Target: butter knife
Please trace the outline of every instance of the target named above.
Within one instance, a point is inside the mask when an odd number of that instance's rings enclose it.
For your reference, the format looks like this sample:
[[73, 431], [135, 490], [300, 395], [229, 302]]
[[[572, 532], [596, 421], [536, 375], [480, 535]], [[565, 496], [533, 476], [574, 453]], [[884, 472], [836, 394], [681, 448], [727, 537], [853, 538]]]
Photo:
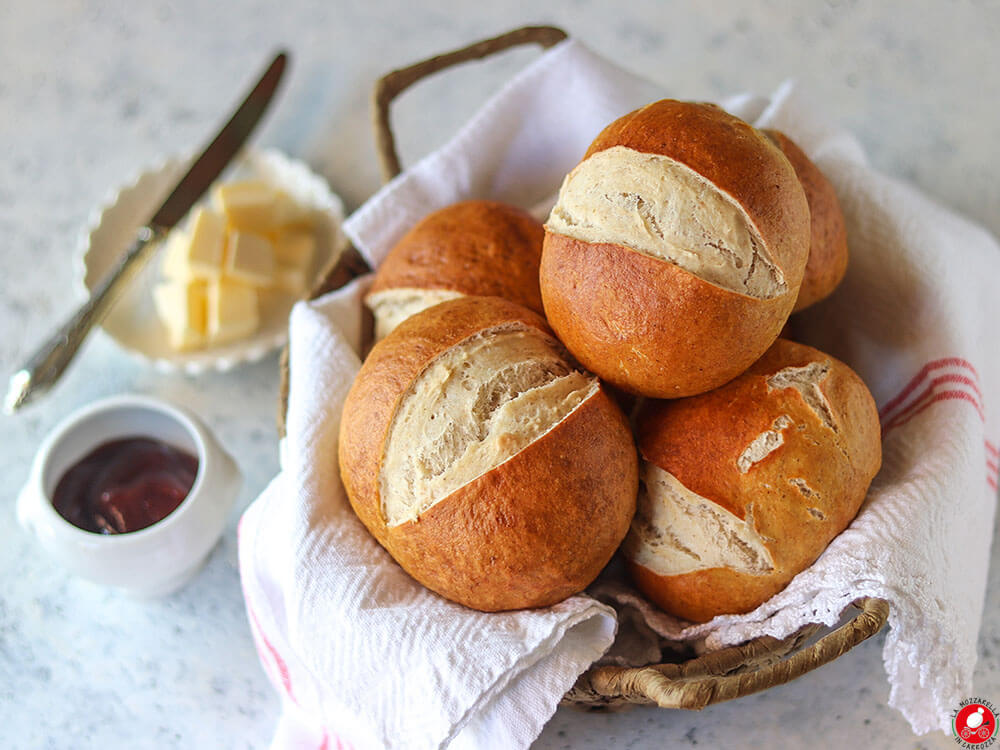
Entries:
[[134, 239], [110, 272], [95, 286], [90, 297], [10, 378], [3, 408], [5, 413], [10, 414], [49, 390], [58, 380], [74, 357], [90, 330], [102, 320], [119, 294], [138, 273], [163, 238], [202, 196], [240, 149], [262, 117], [275, 93], [287, 63], [288, 53], [279, 52], [259, 80], [217, 135], [194, 161], [167, 198], [146, 224], [138, 229]]

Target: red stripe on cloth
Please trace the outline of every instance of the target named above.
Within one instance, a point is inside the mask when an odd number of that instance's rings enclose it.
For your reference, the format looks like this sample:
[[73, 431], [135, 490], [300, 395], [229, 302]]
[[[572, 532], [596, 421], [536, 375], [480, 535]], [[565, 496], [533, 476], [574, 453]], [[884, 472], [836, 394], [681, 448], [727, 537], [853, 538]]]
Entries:
[[998, 471], [998, 464], [996, 460], [992, 460], [989, 458], [987, 458], [986, 463], [989, 470], [995, 475]]
[[946, 382], [958, 383], [970, 387], [976, 395], [981, 405], [983, 404], [983, 395], [976, 381], [964, 375], [952, 374], [947, 374], [933, 379], [930, 384], [934, 385]]
[[[273, 663], [277, 670], [283, 687], [289, 699], [298, 705], [293, 693], [289, 669], [277, 650], [268, 640], [264, 634], [257, 617], [250, 605], [244, 588], [244, 599], [247, 611], [250, 618], [251, 631], [254, 638], [254, 644], [263, 663], [268, 661], [261, 652], [261, 644], [272, 658]], [[323, 737], [318, 750], [329, 750], [330, 734], [323, 728]], [[343, 742], [334, 734], [337, 750], [352, 750], [352, 746]], [[238, 544], [242, 535], [243, 523], [243, 517], [238, 522], [237, 530]]]
[[884, 436], [890, 430], [903, 425], [935, 403], [950, 400], [961, 400], [966, 401], [974, 406], [981, 417], [983, 417], [983, 411], [975, 397], [964, 391], [943, 391], [924, 399], [917, 409], [901, 413], [884, 425], [882, 431]]
[[998, 485], [996, 479], [992, 477], [987, 477], [987, 483], [995, 493], [998, 489]]
[[898, 395], [885, 404], [880, 411], [880, 416], [884, 419], [889, 412], [904, 401], [920, 384], [927, 375], [933, 370], [940, 367], [964, 367], [970, 370], [978, 381], [978, 374], [974, 366], [964, 358], [951, 357], [931, 361], [925, 364]]
[[975, 390], [977, 398], [973, 399], [970, 394], [970, 403], [974, 404], [981, 417], [985, 422], [985, 414], [981, 402], [981, 394], [973, 382], [965, 376], [949, 374], [937, 377], [929, 381], [926, 388], [912, 401], [904, 408], [896, 413], [891, 419], [886, 422], [886, 430], [889, 423], [900, 420], [914, 410], [922, 410], [924, 401], [931, 397], [936, 387], [946, 383], [958, 383], [964, 385], [971, 385]]
[[276, 668], [272, 661], [265, 656], [265, 648], [262, 641], [262, 637], [256, 626], [251, 621], [250, 628], [253, 642], [264, 670], [268, 678], [273, 684], [277, 684], [279, 677], [276, 672]]
[[891, 418], [887, 419], [885, 414], [880, 415], [883, 421], [888, 422], [898, 419], [921, 404], [922, 400], [927, 398], [937, 386], [947, 383], [955, 383], [966, 386], [972, 389], [976, 396], [975, 404], [978, 412], [983, 416], [982, 393], [976, 381], [964, 375], [956, 374], [946, 374], [935, 377], [926, 382], [924, 389], [906, 405], [899, 410]]
[[[883, 421], [887, 425], [901, 419], [911, 412], [921, 408], [926, 400], [932, 396], [938, 386], [955, 383], [972, 387], [976, 395], [974, 399], [970, 393], [970, 403], [974, 404], [981, 417], [985, 422], [985, 414], [982, 404], [982, 395], [975, 383], [964, 375], [948, 374], [939, 376], [930, 380], [920, 394], [891, 418]], [[951, 390], [957, 392], [953, 387]]]
[[989, 440], [985, 440], [985, 444], [987, 451], [997, 457], [1000, 457], [1000, 450], [993, 444]]
[[277, 650], [270, 642], [265, 635], [255, 614], [247, 601], [246, 606], [256, 632], [265, 648], [272, 658], [274, 664], [278, 671], [282, 685], [288, 697], [297, 705], [292, 688], [289, 670], [286, 663]]

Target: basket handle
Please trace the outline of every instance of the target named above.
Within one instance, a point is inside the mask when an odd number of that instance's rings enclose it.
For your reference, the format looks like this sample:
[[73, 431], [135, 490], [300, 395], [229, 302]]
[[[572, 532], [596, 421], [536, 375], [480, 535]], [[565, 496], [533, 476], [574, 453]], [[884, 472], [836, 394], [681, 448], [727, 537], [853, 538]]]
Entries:
[[402, 171], [389, 116], [390, 105], [397, 96], [416, 82], [434, 73], [467, 61], [484, 58], [516, 46], [527, 44], [537, 44], [544, 48], [548, 48], [567, 38], [567, 33], [559, 28], [551, 26], [528, 26], [513, 30], [499, 36], [481, 41], [465, 47], [433, 57], [387, 74], [376, 82], [372, 100], [372, 112], [377, 154], [383, 182], [388, 182]]
[[[481, 59], [519, 45], [535, 43], [546, 49], [569, 37], [564, 30], [551, 26], [528, 26], [515, 29], [493, 38], [486, 39], [456, 50], [438, 55], [384, 75], [375, 82], [372, 98], [372, 112], [376, 151], [383, 182], [388, 182], [402, 172], [389, 115], [391, 104], [400, 93], [427, 76], [469, 60]], [[354, 246], [348, 246], [332, 266], [324, 270], [317, 285], [311, 289], [308, 298], [314, 299], [342, 286], [357, 277], [371, 270]]]
[[[484, 58], [518, 45], [534, 43], [547, 48], [567, 38], [567, 32], [553, 26], [530, 26], [515, 29], [499, 36], [481, 41], [460, 49], [441, 54], [387, 74], [376, 81], [372, 98], [372, 110], [376, 150], [383, 182], [387, 182], [402, 172], [390, 123], [389, 111], [392, 101], [405, 89], [427, 76], [466, 61]], [[307, 299], [314, 299], [343, 286], [355, 278], [371, 270], [362, 256], [352, 245], [347, 245], [335, 260], [320, 272], [318, 283], [308, 292]], [[288, 346], [281, 354], [280, 368], [281, 376], [277, 421], [279, 436], [284, 436], [288, 394]], [[365, 325], [370, 328], [372, 323], [366, 317]]]
[[[862, 610], [851, 620], [804, 649], [783, 660], [768, 659], [771, 643], [781, 643], [772, 638], [761, 638], [677, 665], [671, 664], [625, 669], [618, 667], [597, 667], [584, 674], [573, 690], [612, 702], [653, 703], [665, 708], [701, 709], [708, 705], [738, 698], [785, 683], [837, 658], [861, 642], [878, 633], [887, 621], [890, 606], [884, 599], [862, 598], [852, 604]], [[750, 670], [732, 673], [741, 666], [748, 666]], [[764, 664], [754, 671], [754, 666], [763, 660]], [[799, 640], [796, 633], [790, 641]]]

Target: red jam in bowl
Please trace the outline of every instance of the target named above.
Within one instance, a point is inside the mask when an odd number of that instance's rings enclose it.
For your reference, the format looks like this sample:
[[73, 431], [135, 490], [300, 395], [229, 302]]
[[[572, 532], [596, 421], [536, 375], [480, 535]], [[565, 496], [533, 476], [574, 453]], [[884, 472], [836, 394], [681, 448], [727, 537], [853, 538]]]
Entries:
[[142, 437], [130, 437], [102, 444], [66, 471], [56, 486], [52, 504], [64, 519], [83, 530], [101, 534], [119, 534], [143, 529], [163, 519], [178, 507], [190, 491], [197, 473], [198, 461], [194, 456], [160, 441]]

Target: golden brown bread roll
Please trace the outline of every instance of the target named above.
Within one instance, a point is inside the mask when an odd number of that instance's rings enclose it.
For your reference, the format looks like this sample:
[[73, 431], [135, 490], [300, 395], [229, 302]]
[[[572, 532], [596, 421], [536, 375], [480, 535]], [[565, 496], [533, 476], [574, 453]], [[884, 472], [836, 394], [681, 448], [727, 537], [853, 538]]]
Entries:
[[542, 224], [524, 210], [501, 202], [482, 200], [470, 200], [448, 206], [432, 213], [420, 221], [396, 244], [378, 270], [366, 300], [376, 319], [375, 340], [380, 340], [405, 318], [435, 304], [464, 295], [499, 296], [541, 313], [542, 307], [538, 281], [538, 270], [544, 233]]
[[848, 260], [847, 234], [844, 217], [833, 186], [818, 167], [809, 158], [794, 141], [782, 132], [774, 130], [764, 130], [765, 134], [781, 149], [792, 165], [802, 185], [810, 208], [811, 222], [810, 251], [798, 297], [792, 312], [797, 312], [829, 296], [841, 281], [846, 271]]
[[787, 157], [758, 130], [712, 105], [661, 100], [612, 122], [596, 139], [581, 162], [566, 178], [547, 224], [540, 274], [545, 314], [559, 337], [583, 365], [623, 390], [661, 398], [688, 396], [715, 388], [742, 372], [773, 343], [795, 303], [809, 250], [809, 211], [803, 189]]
[[746, 373], [715, 391], [678, 401], [648, 401], [638, 415], [638, 442], [643, 459], [638, 511], [623, 549], [633, 578], [645, 595], [665, 611], [691, 621], [704, 622], [719, 614], [749, 612], [786, 586], [795, 575], [810, 565], [855, 516], [882, 461], [877, 407], [864, 383], [847, 365], [811, 347], [779, 339]]
[[347, 396], [341, 422], [339, 458], [342, 478], [354, 510], [369, 530], [403, 568], [425, 586], [454, 601], [485, 611], [547, 606], [581, 590], [595, 578], [624, 538], [634, 512], [638, 480], [637, 455], [627, 421], [596, 378], [576, 369], [539, 315], [499, 298], [465, 297], [437, 305], [410, 318], [372, 349]]

